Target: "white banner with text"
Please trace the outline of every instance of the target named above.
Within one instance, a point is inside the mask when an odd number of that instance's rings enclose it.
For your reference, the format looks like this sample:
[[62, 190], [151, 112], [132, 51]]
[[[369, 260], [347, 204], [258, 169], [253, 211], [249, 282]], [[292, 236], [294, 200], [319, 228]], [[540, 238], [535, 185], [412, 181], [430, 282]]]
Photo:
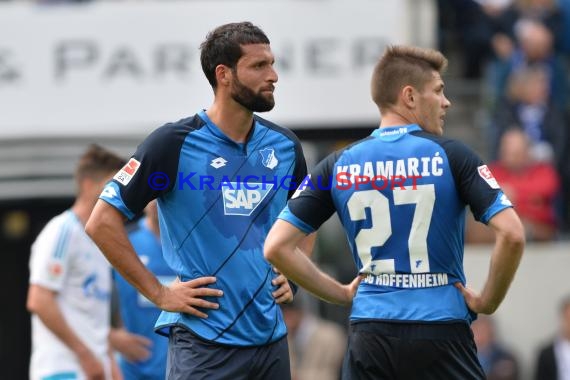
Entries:
[[199, 46], [209, 30], [223, 23], [248, 20], [261, 27], [269, 36], [280, 80], [276, 86], [276, 108], [263, 116], [287, 126], [297, 128], [376, 124], [380, 116], [369, 96], [369, 84], [372, 68], [387, 44], [412, 44], [433, 47], [435, 43], [435, 14], [433, 2], [423, 0], [361, 0], [281, 1], [199, 0], [183, 2], [102, 2], [44, 5], [29, 3], [0, 3], [0, 138], [81, 135], [115, 135], [144, 134], [164, 123], [186, 117], [211, 104], [213, 93], [201, 70], [199, 59]]

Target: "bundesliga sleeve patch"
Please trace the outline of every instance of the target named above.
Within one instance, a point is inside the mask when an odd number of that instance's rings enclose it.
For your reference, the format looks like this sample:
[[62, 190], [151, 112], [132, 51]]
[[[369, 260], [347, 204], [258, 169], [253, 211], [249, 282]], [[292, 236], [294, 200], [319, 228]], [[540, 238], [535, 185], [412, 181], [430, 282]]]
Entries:
[[491, 171], [487, 166], [488, 165], [482, 165], [477, 168], [479, 174], [481, 178], [483, 178], [491, 188], [495, 189], [499, 189], [500, 187], [498, 183], [494, 177]]
[[132, 178], [140, 167], [140, 162], [133, 158], [131, 158], [128, 162], [113, 178], [115, 180], [125, 186], [130, 182]]

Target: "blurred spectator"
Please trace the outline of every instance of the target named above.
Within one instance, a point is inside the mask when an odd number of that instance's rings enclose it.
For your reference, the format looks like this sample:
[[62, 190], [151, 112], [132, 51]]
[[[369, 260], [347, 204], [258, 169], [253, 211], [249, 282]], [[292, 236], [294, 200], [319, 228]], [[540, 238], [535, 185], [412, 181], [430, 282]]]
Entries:
[[497, 18], [496, 23], [497, 30], [492, 42], [496, 52], [500, 56], [508, 46], [500, 46], [496, 45], [498, 39], [503, 43], [510, 45], [511, 51], [516, 44], [517, 37], [516, 29], [520, 27], [519, 22], [526, 20], [531, 20], [539, 23], [545, 26], [549, 31], [553, 38], [553, 48], [555, 52], [560, 53], [563, 47], [563, 39], [564, 17], [562, 12], [558, 5], [557, 0], [516, 0], [506, 8]]
[[474, 336], [474, 340], [476, 344], [478, 357], [486, 376], [487, 380], [519, 380], [519, 371], [518, 362], [514, 354], [500, 344], [497, 338], [496, 327], [493, 318], [490, 316], [481, 314], [476, 321], [472, 323], [472, 329]]
[[548, 344], [540, 349], [537, 359], [534, 377], [535, 380], [565, 380], [570, 379], [570, 297], [566, 297], [561, 303], [560, 312], [560, 323], [559, 332], [555, 338]]
[[281, 304], [288, 331], [288, 340], [291, 364], [292, 380], [336, 380], [340, 378], [340, 372], [346, 345], [346, 333], [338, 324], [323, 319], [310, 311], [308, 303], [310, 299], [303, 290], [299, 289], [292, 304]]
[[495, 44], [498, 58], [490, 64], [487, 79], [491, 92], [491, 109], [495, 108], [501, 99], [505, 96], [508, 79], [512, 73], [529, 66], [537, 66], [542, 67], [548, 77], [548, 102], [556, 105], [563, 110], [566, 106], [568, 85], [568, 78], [564, 62], [554, 51], [554, 38], [552, 33], [542, 22], [531, 19], [524, 19], [517, 22], [515, 29], [516, 43], [512, 49], [508, 47], [510, 43]]
[[439, 0], [439, 9], [441, 17], [455, 18], [452, 20], [441, 20], [448, 24], [452, 24], [451, 28], [451, 32], [456, 34], [458, 44], [458, 48], [462, 58], [463, 71], [462, 76], [468, 79], [477, 79], [481, 77], [485, 65], [493, 56], [493, 49], [491, 43], [493, 35], [497, 32], [500, 17], [506, 8], [511, 4], [513, 0]]
[[487, 63], [495, 59], [499, 61], [508, 61], [518, 48], [521, 42], [518, 35], [522, 25], [529, 21], [543, 25], [552, 39], [551, 48], [556, 54], [564, 52], [565, 43], [570, 44], [570, 37], [566, 38], [564, 34], [564, 27], [570, 27], [564, 17], [563, 8], [559, 7], [557, 0], [438, 0], [439, 28], [440, 47], [444, 48], [451, 33], [457, 41], [463, 67], [462, 77], [472, 79], [481, 78]]
[[488, 166], [507, 196], [513, 204], [519, 215], [526, 229], [527, 239], [538, 241], [546, 241], [554, 239], [557, 235], [558, 225], [555, 208], [556, 201], [560, 191], [560, 179], [554, 167], [547, 162], [538, 162], [532, 156], [529, 141], [526, 134], [519, 129], [513, 129], [504, 133], [501, 139], [499, 151], [499, 159]]
[[519, 126], [529, 137], [534, 150], [539, 153], [545, 143], [550, 147], [546, 150], [551, 150], [554, 157], [542, 157], [542, 160], [552, 159], [561, 173], [567, 160], [569, 128], [566, 110], [560, 108], [555, 102], [549, 101], [549, 80], [545, 68], [541, 66], [530, 66], [511, 73], [507, 83], [506, 95], [493, 115], [492, 122], [493, 133], [496, 140], [493, 150], [497, 153], [500, 138], [505, 131], [514, 126]]
[[562, 49], [563, 53], [567, 55], [568, 58], [570, 58], [570, 0], [559, 0], [559, 4], [561, 11], [563, 15], [563, 30]]
[[[549, 241], [557, 238], [559, 230], [559, 222], [556, 205], [560, 195], [560, 178], [554, 167], [548, 162], [538, 161], [533, 158], [528, 137], [520, 128], [514, 128], [505, 132], [500, 139], [499, 159], [489, 164], [489, 168], [506, 195], [513, 204], [525, 228], [528, 241]], [[476, 222], [473, 218], [467, 216], [466, 243], [491, 243], [493, 235], [491, 229]]]
[[533, 66], [525, 67], [511, 73], [507, 85], [506, 95], [501, 101], [492, 116], [491, 123], [491, 140], [493, 141], [492, 156], [496, 159], [500, 139], [503, 133], [514, 126], [518, 127], [525, 131], [530, 139], [532, 152], [535, 159], [545, 161], [551, 161], [555, 167], [561, 179], [561, 190], [559, 200], [559, 218], [565, 227], [570, 225], [570, 220], [568, 203], [570, 199], [570, 163], [568, 159], [570, 152], [570, 125], [567, 110], [548, 97], [549, 80], [545, 66]]

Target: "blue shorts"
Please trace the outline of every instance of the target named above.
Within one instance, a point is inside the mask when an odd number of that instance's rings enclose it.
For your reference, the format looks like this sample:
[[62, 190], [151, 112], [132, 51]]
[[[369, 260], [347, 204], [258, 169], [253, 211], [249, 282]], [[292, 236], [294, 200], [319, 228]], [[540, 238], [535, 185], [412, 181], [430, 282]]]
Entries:
[[235, 347], [222, 345], [202, 340], [185, 328], [177, 326], [170, 328], [167, 369], [167, 380], [220, 380], [224, 379], [241, 380], [291, 380], [288, 346], [286, 337], [268, 345], [253, 347]]

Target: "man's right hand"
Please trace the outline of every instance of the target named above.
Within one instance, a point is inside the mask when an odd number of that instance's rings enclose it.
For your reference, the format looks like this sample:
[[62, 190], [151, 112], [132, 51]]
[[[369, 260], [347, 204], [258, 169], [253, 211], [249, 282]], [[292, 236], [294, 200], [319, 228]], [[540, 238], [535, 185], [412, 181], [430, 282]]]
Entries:
[[223, 295], [222, 291], [218, 289], [205, 287], [216, 282], [216, 277], [201, 277], [193, 280], [183, 282], [178, 280], [167, 286], [163, 286], [161, 291], [155, 301], [156, 305], [163, 310], [184, 313], [196, 316], [202, 318], [207, 318], [208, 315], [196, 308], [214, 309], [218, 309], [220, 304], [212, 302], [203, 299], [203, 297], [219, 297]]

